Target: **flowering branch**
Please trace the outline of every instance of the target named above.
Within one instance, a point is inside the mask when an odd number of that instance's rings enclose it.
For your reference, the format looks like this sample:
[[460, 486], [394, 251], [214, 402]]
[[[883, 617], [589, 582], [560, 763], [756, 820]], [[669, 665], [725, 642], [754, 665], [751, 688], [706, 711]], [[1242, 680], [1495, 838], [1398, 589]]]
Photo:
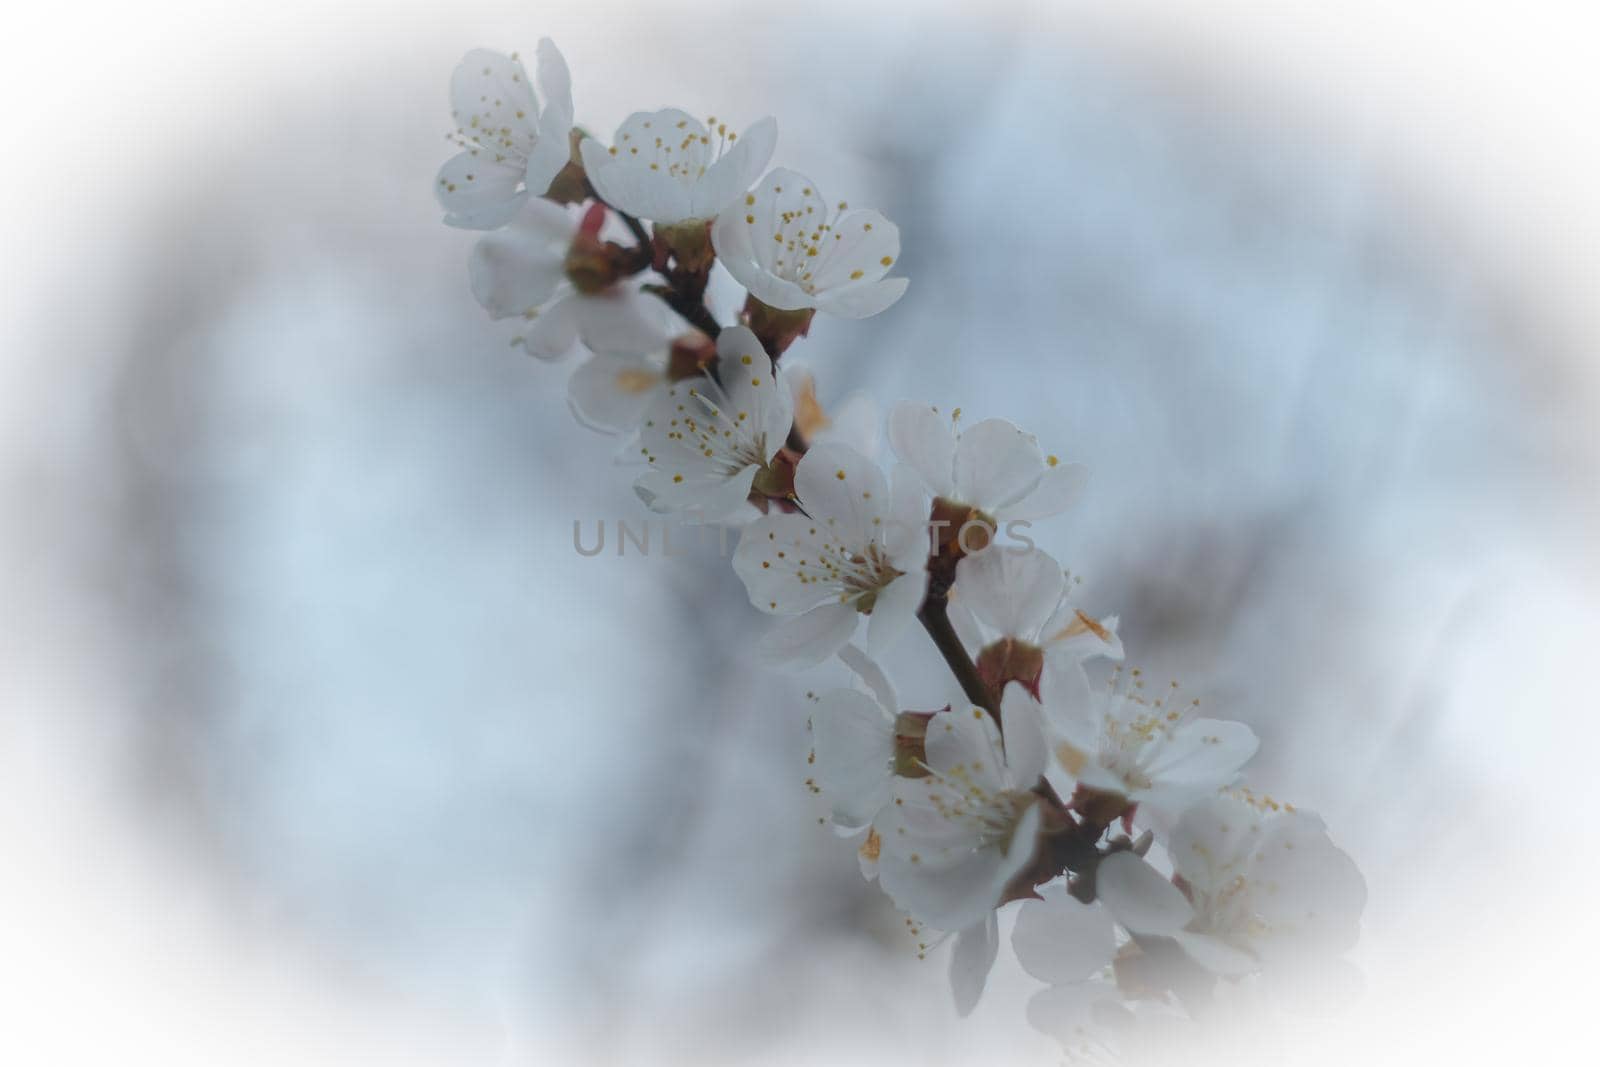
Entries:
[[[808, 787], [825, 798], [836, 829], [858, 837], [862, 871], [890, 896], [919, 940], [929, 928], [954, 936], [950, 975], [958, 1011], [975, 1006], [998, 951], [998, 911], [1018, 904], [1012, 944], [1022, 968], [1046, 983], [1029, 1016], [1075, 1051], [1100, 1051], [1119, 1042], [1092, 1007], [1136, 1001], [1144, 1011], [1193, 1023], [1193, 1008], [1248, 980], [1270, 989], [1292, 960], [1320, 967], [1354, 943], [1366, 886], [1317, 818], [1237, 784], [1258, 740], [1244, 724], [1206, 717], [1176, 686], [1149, 687], [1140, 669], [1124, 670], [1117, 618], [1086, 612], [1057, 561], [1012, 531], [1059, 514], [1075, 503], [1087, 476], [1004, 418], [962, 424], [961, 412], [904, 402], [886, 420], [896, 464], [887, 476], [876, 457], [878, 411], [847, 404], [828, 417], [808, 376], [779, 360], [820, 314], [850, 321], [885, 312], [904, 295], [898, 227], [879, 213], [829, 201], [805, 174], [769, 166], [777, 128], [769, 117], [739, 130], [671, 108], [630, 114], [609, 143], [574, 133], [570, 74], [553, 43], [538, 47], [538, 96], [518, 56], [470, 51], [451, 79], [458, 153], [440, 169], [435, 190], [450, 225], [484, 231], [469, 260], [472, 292], [493, 318], [519, 322], [516, 342], [541, 359], [590, 352], [567, 383], [572, 409], [586, 426], [625, 436], [636, 494], [651, 510], [739, 528], [732, 564], [756, 610], [780, 620], [760, 641], [765, 656], [794, 670], [840, 661], [857, 683], [813, 698]], [[916, 618], [951, 670], [951, 699], [935, 712], [904, 707], [880, 662]], [[703, 296], [718, 261], [748, 293], [737, 324], [718, 324]], [[633, 247], [601, 239], [608, 225], [631, 233]], [[1146, 858], [1159, 839], [1162, 867]]]

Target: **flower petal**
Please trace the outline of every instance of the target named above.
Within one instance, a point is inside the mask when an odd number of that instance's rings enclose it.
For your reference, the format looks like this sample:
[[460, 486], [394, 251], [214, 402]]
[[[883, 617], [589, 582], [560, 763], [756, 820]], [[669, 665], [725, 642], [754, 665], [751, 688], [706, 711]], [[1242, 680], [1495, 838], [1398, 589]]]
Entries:
[[893, 720], [873, 698], [854, 690], [842, 689], [825, 693], [810, 712], [815, 760], [811, 773], [830, 804], [836, 824], [853, 828], [865, 827], [889, 799], [895, 743]]
[[[805, 516], [785, 514], [764, 516], [744, 527], [732, 561], [733, 568], [742, 580], [753, 605], [764, 612], [780, 614], [802, 614], [821, 604], [838, 604], [834, 589], [814, 579], [825, 543], [815, 522]], [[856, 612], [853, 605], [845, 605], [853, 616]]]
[[593, 429], [614, 433], [627, 432], [637, 428], [650, 404], [665, 383], [665, 374], [657, 362], [645, 356], [595, 355], [578, 367], [568, 382], [569, 403], [580, 422]]
[[964, 557], [957, 566], [956, 587], [963, 602], [979, 619], [1004, 636], [1035, 643], [1061, 598], [1066, 581], [1058, 561], [1043, 551], [996, 544], [983, 551]]
[[752, 331], [743, 326], [731, 326], [720, 332], [717, 341], [719, 370], [734, 417], [745, 411], [755, 430], [765, 441], [765, 458], [769, 460], [783, 447], [793, 422], [794, 405], [792, 392]]
[[492, 230], [509, 223], [529, 197], [521, 188], [526, 169], [520, 160], [496, 160], [492, 154], [479, 150], [466, 150], [452, 157], [441, 168], [435, 182], [435, 197], [446, 212], [444, 223], [458, 228]]
[[1115, 925], [1108, 910], [1098, 903], [1086, 905], [1070, 895], [1064, 886], [1057, 884], [1038, 889], [1040, 900], [1023, 902], [1012, 935], [1012, 944], [1021, 965], [1033, 977], [1055, 985], [1083, 981], [1111, 964], [1116, 949]]
[[1259, 747], [1259, 740], [1249, 727], [1239, 722], [1201, 718], [1187, 723], [1176, 732], [1161, 752], [1147, 767], [1147, 775], [1167, 786], [1211, 790], [1230, 784]]
[[1081, 496], [1089, 477], [1088, 468], [1080, 464], [1050, 464], [1047, 458], [1047, 468], [1032, 492], [1014, 503], [997, 510], [996, 519], [1028, 521], [1052, 517], [1065, 511]]
[[552, 360], [560, 358], [572, 350], [577, 341], [579, 296], [570, 294], [543, 308], [528, 324], [519, 340], [529, 353], [541, 359]]
[[453, 71], [450, 91], [453, 117], [461, 137], [478, 142], [487, 149], [497, 149], [520, 160], [532, 146], [539, 112], [526, 71], [520, 60], [486, 49], [475, 49], [468, 52]]
[[690, 203], [690, 217], [708, 219], [716, 217], [731, 205], [737, 206], [736, 199], [750, 188], [770, 161], [776, 143], [777, 127], [775, 119], [766, 117], [751, 125], [739, 139], [694, 183]]
[[950, 417], [937, 408], [922, 404], [907, 402], [899, 405], [891, 412], [889, 424], [890, 441], [897, 457], [917, 472], [932, 495], [948, 498], [954, 491], [953, 469], [957, 443]]
[[900, 254], [899, 228], [877, 211], [856, 209], [843, 212], [832, 224], [832, 232], [824, 236], [812, 282], [820, 290], [840, 289], [858, 281], [875, 282], [883, 277]]
[[1176, 935], [1194, 916], [1192, 907], [1179, 890], [1144, 860], [1130, 852], [1117, 852], [1101, 860], [1096, 870], [1096, 894], [1118, 921], [1135, 933], [1156, 936]]
[[760, 647], [764, 658], [772, 664], [801, 669], [818, 665], [838, 651], [854, 634], [858, 615], [853, 606], [835, 603], [822, 605], [769, 631], [762, 640]]
[[665, 353], [671, 345], [673, 333], [668, 324], [672, 316], [658, 298], [634, 288], [617, 286], [599, 293], [582, 295], [579, 307], [579, 335], [586, 347], [598, 353], [617, 355], [639, 355], [649, 353]]
[[815, 305], [819, 310], [845, 319], [862, 319], [878, 314], [894, 304], [903, 296], [909, 284], [908, 279], [896, 277], [873, 282], [861, 282], [821, 293], [815, 299]]
[[923, 569], [913, 573], [906, 573], [893, 580], [879, 592], [869, 618], [866, 640], [867, 647], [875, 656], [884, 653], [906, 629], [914, 617], [924, 598], [927, 585], [927, 573]]
[[795, 491], [807, 513], [831, 534], [849, 546], [864, 546], [881, 534], [884, 521], [890, 517], [890, 501], [886, 479], [877, 465], [848, 446], [836, 443], [819, 443], [808, 450], [797, 465], [795, 476]]
[[998, 952], [999, 940], [998, 923], [994, 911], [989, 911], [983, 921], [961, 931], [956, 936], [950, 960], [949, 976], [955, 1004], [959, 1015], [964, 1017], [970, 1014], [980, 999]]
[[510, 224], [481, 238], [475, 244], [469, 257], [469, 283], [474, 296], [495, 320], [537, 311], [565, 280], [564, 263], [577, 224], [563, 208], [544, 200], [527, 200]]
[[682, 513], [689, 522], [715, 522], [727, 518], [739, 510], [748, 497], [757, 468], [752, 465], [730, 475], [718, 469], [684, 463], [681, 469], [671, 472], [653, 467], [635, 481], [635, 492], [650, 509], [659, 513]]
[[1004, 419], [986, 419], [961, 432], [955, 448], [954, 474], [956, 499], [993, 514], [1027, 496], [1039, 482], [1045, 467], [1044, 458], [1034, 437]]
[[601, 198], [613, 208], [636, 217], [661, 223], [679, 222], [688, 217], [689, 197], [684, 185], [662, 170], [651, 170], [649, 165], [614, 157], [592, 137], [580, 142], [580, 152], [589, 180]]
[[[564, 57], [552, 40], [547, 37], [540, 39], [536, 47], [536, 73], [542, 105], [541, 122], [554, 121], [568, 129], [572, 127], [575, 113], [573, 104], [571, 75]], [[567, 147], [563, 142], [562, 149]]]

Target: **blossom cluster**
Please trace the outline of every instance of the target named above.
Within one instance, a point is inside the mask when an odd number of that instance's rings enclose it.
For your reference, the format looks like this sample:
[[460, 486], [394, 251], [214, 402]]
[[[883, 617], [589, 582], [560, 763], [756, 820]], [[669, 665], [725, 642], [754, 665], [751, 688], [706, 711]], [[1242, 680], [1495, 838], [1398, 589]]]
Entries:
[[[1317, 816], [1252, 791], [1239, 780], [1258, 743], [1249, 726], [1203, 714], [1199, 703], [1126, 667], [1117, 619], [1086, 611], [1064, 569], [1044, 550], [1001, 537], [1007, 523], [1045, 521], [1074, 505], [1087, 474], [1002, 417], [971, 421], [920, 402], [897, 405], [885, 420], [893, 466], [878, 461], [878, 410], [867, 403], [827, 416], [808, 372], [782, 357], [820, 313], [852, 320], [888, 311], [905, 292], [898, 227], [879, 212], [829, 200], [809, 176], [770, 164], [778, 142], [772, 117], [740, 125], [671, 108], [633, 113], [605, 140], [575, 127], [570, 74], [558, 49], [542, 40], [532, 78], [517, 54], [470, 51], [451, 77], [456, 153], [439, 172], [435, 191], [449, 225], [483, 232], [469, 255], [470, 290], [492, 318], [517, 322], [516, 344], [544, 360], [585, 353], [568, 382], [570, 406], [583, 425], [618, 436], [639, 499], [654, 512], [738, 529], [733, 566], [756, 610], [779, 619], [760, 644], [772, 665], [802, 670], [841, 660], [854, 684], [812, 696], [808, 786], [825, 801], [833, 827], [856, 840], [861, 870], [904, 912], [921, 954], [948, 936], [954, 1003], [965, 1014], [978, 1002], [999, 950], [1001, 915], [1014, 911], [1011, 940], [1020, 966], [1047, 985], [1029, 1003], [1029, 1020], [1087, 1058], [1131, 1047], [1150, 1018], [1193, 1021], [1243, 990], [1266, 990], [1307, 969], [1332, 968], [1355, 942], [1366, 886]], [[879, 660], [919, 624], [950, 669], [949, 699], [937, 708], [906, 708]], [[720, 323], [705, 298], [718, 264], [747, 292], [734, 322]]]

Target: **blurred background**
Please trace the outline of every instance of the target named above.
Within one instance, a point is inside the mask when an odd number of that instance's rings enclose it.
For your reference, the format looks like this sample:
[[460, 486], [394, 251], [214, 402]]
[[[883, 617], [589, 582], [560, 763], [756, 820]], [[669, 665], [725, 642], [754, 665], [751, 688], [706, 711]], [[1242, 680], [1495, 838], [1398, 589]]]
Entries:
[[[8, 629], [1, 677], [0, 1049], [9, 1063], [260, 1063], [1053, 1062], [1056, 1049], [1022, 1021], [1031, 982], [1005, 954], [974, 1018], [953, 1017], [940, 952], [925, 962], [803, 790], [805, 693], [838, 677], [774, 678], [748, 656], [761, 624], [731, 570], [710, 555], [578, 558], [571, 525], [641, 516], [609, 445], [567, 414], [563, 366], [522, 357], [470, 298], [464, 266], [473, 235], [441, 226], [430, 182], [447, 153], [449, 71], [470, 46], [530, 52], [548, 34], [569, 58], [580, 123], [605, 134], [629, 111], [672, 105], [745, 123], [777, 115], [780, 164], [900, 223], [908, 297], [861, 324], [822, 318], [800, 347], [828, 404], [857, 389], [1009, 417], [1094, 473], [1082, 505], [1033, 536], [1078, 575], [1091, 610], [1120, 614], [1130, 657], [1263, 736], [1252, 780], [1323, 815], [1369, 878], [1362, 1003], [1336, 1019], [1299, 1019], [1270, 1062], [1405, 1062], [1551, 1056], [1575, 1035], [1596, 925], [1589, 911], [1596, 608], [1597, 390], [1592, 356], [1596, 147], [1578, 27], [1520, 14], [1145, 7], [1094, 16], [1051, 4], [787, 9], [667, 4], [239, 6], [40, 13], [4, 47], [17, 133], [8, 152], [3, 524]], [[896, 664], [908, 703], [939, 704], [931, 657], [911, 646]]]

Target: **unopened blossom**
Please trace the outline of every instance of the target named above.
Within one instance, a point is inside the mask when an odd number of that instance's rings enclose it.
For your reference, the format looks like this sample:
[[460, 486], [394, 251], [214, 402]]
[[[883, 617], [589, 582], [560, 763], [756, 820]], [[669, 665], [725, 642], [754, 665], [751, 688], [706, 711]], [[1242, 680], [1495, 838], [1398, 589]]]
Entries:
[[977, 660], [980, 671], [991, 686], [1015, 679], [1034, 686], [1047, 660], [1060, 669], [1068, 669], [1096, 656], [1119, 660], [1124, 656], [1115, 617], [1096, 619], [1072, 601], [1068, 580], [1056, 560], [1042, 550], [997, 544], [960, 560], [950, 601], [950, 619]]
[[[1003, 419], [988, 419], [959, 430], [960, 409], [945, 415], [937, 407], [909, 402], [898, 405], [890, 415], [889, 434], [896, 455], [916, 472], [930, 494], [952, 506], [947, 512], [960, 520], [963, 515], [993, 523], [1044, 518], [1060, 513], [1074, 501], [1088, 478], [1086, 468], [1043, 453], [1035, 437]], [[984, 546], [975, 539], [962, 548], [971, 551]]]
[[770, 161], [778, 133], [774, 119], [765, 117], [749, 127], [742, 136], [713, 118], [706, 125], [679, 109], [632, 113], [619, 127], [609, 147], [590, 137], [581, 142], [580, 151], [589, 181], [603, 200], [621, 212], [662, 225], [674, 225], [696, 220], [709, 222], [747, 191]]
[[475, 299], [497, 320], [517, 318], [524, 325], [515, 342], [540, 359], [556, 359], [569, 353], [580, 340], [593, 351], [615, 354], [637, 354], [651, 351], [662, 343], [661, 302], [627, 280], [612, 280], [602, 272], [597, 276], [584, 268], [591, 258], [605, 256], [598, 236], [607, 214], [598, 204], [579, 217], [569, 209], [546, 200], [532, 198], [523, 203], [507, 225], [478, 239], [469, 257], [469, 280]]
[[436, 180], [435, 191], [449, 225], [472, 229], [493, 229], [508, 223], [527, 199], [543, 196], [571, 156], [570, 138], [574, 119], [570, 75], [559, 49], [546, 37], [537, 45], [537, 96], [519, 57], [478, 49], [468, 52], [451, 77], [451, 102], [456, 128], [453, 139], [464, 149], [445, 163]]
[[868, 619], [866, 641], [869, 652], [884, 650], [912, 619], [925, 594], [927, 545], [918, 497], [897, 477], [893, 491], [878, 465], [845, 444], [825, 440], [811, 447], [799, 461], [793, 478], [800, 513], [764, 515], [744, 529], [732, 562], [754, 606], [766, 613], [793, 617], [769, 633], [762, 646], [771, 658], [797, 666], [816, 665], [835, 653], [853, 637], [859, 618]]
[[[1199, 802], [1184, 813], [1167, 843], [1177, 886], [1137, 856], [1104, 860], [1097, 878], [1098, 893], [1121, 922], [1136, 933], [1172, 937], [1198, 964], [1223, 975], [1263, 969], [1288, 969], [1309, 964], [1324, 966], [1355, 943], [1367, 893], [1364, 880], [1350, 857], [1331, 842], [1321, 818], [1244, 790], [1228, 790]], [[1109, 877], [1105, 867], [1116, 860]]]
[[900, 255], [899, 228], [875, 210], [851, 209], [843, 202], [831, 206], [814, 182], [799, 173], [779, 168], [767, 175], [757, 188], [726, 208], [718, 217], [712, 233], [713, 244], [727, 269], [761, 303], [780, 310], [814, 309], [846, 318], [861, 319], [886, 309], [904, 295], [907, 279], [885, 277]]
[[682, 512], [700, 521], [721, 521], [742, 512], [758, 476], [773, 474], [771, 463], [783, 447], [793, 418], [792, 396], [780, 373], [751, 333], [740, 326], [723, 330], [717, 340], [716, 377], [700, 376], [669, 384], [646, 414], [639, 436], [638, 454], [649, 467], [635, 482], [635, 493], [656, 512]]
[[925, 735], [926, 776], [894, 780], [891, 799], [873, 823], [882, 843], [878, 869], [880, 884], [900, 908], [931, 927], [963, 932], [984, 921], [1003, 901], [1008, 887], [1034, 858], [1041, 819], [1039, 796], [1032, 791], [1045, 767], [1046, 753], [1036, 714], [1008, 717], [1004, 741], [992, 718], [980, 708], [963, 703], [933, 716]]
[[[1056, 762], [1049, 774], [1066, 773], [1059, 789], [1065, 797], [1078, 787], [1122, 797], [1128, 806], [1145, 804], [1172, 815], [1197, 798], [1232, 782], [1259, 745], [1253, 731], [1243, 723], [1200, 717], [1198, 701], [1184, 700], [1175, 683], [1148, 693], [1139, 669], [1125, 675], [1120, 666], [1104, 686], [1091, 686], [1079, 665], [1059, 669], [1048, 664], [1040, 684], [1044, 729]], [[1004, 693], [1002, 707], [1008, 724], [1013, 714], [1041, 714], [1041, 705], [1021, 686], [1009, 686]]]

